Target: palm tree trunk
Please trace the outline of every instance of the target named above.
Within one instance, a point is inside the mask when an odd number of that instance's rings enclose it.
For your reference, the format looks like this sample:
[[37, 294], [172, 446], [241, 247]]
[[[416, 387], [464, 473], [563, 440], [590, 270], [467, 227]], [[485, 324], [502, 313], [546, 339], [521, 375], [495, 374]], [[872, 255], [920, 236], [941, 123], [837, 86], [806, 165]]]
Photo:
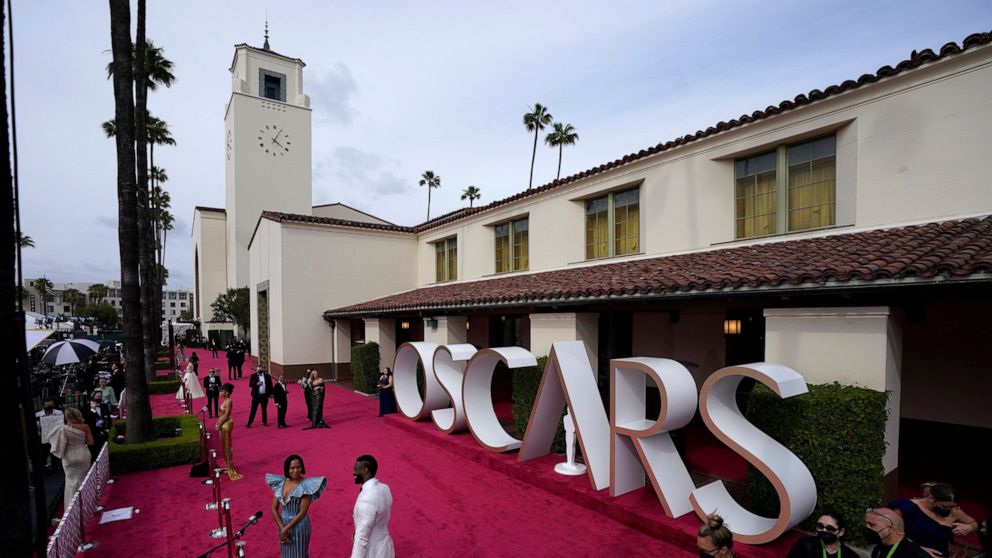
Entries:
[[557, 173], [556, 180], [560, 179], [561, 166], [562, 160], [563, 144], [559, 144], [559, 156], [558, 169]]
[[147, 87], [145, 61], [145, 0], [139, 0], [135, 43], [136, 49], [137, 71], [134, 77], [135, 93], [135, 128], [138, 201], [139, 253], [141, 278], [142, 316], [142, 333], [144, 349], [144, 362], [146, 381], [154, 381], [157, 347], [154, 332], [154, 306], [156, 302], [153, 288], [154, 278], [154, 248], [151, 235], [151, 214], [149, 210], [148, 179], [147, 112]]
[[427, 185], [428, 189], [428, 194], [427, 215], [427, 219], [429, 222], [430, 216], [431, 194], [432, 186], [429, 182]]
[[[45, 556], [45, 528], [32, 539], [32, 520], [41, 527], [47, 519], [41, 441], [35, 427], [23, 427], [34, 424], [33, 410], [24, 334], [24, 315], [18, 303], [17, 242], [15, 235], [15, 195], [11, 162], [11, 146], [8, 134], [7, 89], [4, 41], [5, 17], [4, 5], [0, 5], [0, 121], [3, 131], [0, 137], [0, 220], [5, 225], [0, 233], [0, 356], [0, 364], [6, 375], [5, 388], [0, 396], [0, 420], [5, 426], [0, 442], [6, 453], [0, 465], [0, 478], [5, 479], [0, 491], [0, 521], [4, 525], [0, 532], [0, 546], [8, 556]], [[31, 514], [31, 483], [34, 487], [35, 515]]]
[[[161, 213], [160, 196], [155, 196], [157, 181], [154, 175], [154, 141], [149, 143], [150, 195], [154, 202], [151, 218], [153, 229], [154, 249], [157, 253], [157, 258], [151, 274], [155, 299], [161, 302], [164, 281], [161, 276], [160, 268], [163, 264], [163, 254], [164, 248], [160, 241], [160, 219]], [[153, 305], [153, 314], [154, 338], [158, 341], [162, 336], [161, 325], [163, 316], [161, 303]]]
[[142, 339], [138, 246], [141, 242], [138, 233], [135, 170], [134, 104], [133, 91], [133, 64], [130, 31], [130, 9], [128, 0], [109, 0], [113, 59], [115, 70], [113, 77], [114, 86], [118, 185], [119, 240], [121, 267], [121, 282], [126, 358], [125, 370], [127, 395], [128, 423], [125, 436], [128, 443], [141, 443], [152, 438], [151, 412], [144, 368], [144, 346]]
[[529, 183], [528, 190], [532, 188], [534, 166], [536, 158], [536, 145], [537, 145], [539, 129], [535, 126], [535, 134], [532, 155], [532, 160], [530, 170], [530, 178]]

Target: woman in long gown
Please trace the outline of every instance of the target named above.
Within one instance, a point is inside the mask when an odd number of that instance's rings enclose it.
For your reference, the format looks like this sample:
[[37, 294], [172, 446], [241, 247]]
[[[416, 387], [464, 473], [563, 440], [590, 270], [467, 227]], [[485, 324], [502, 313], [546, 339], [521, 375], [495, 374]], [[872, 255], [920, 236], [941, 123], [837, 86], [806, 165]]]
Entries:
[[67, 508], [89, 469], [91, 461], [91, 454], [87, 446], [92, 446], [95, 442], [94, 437], [89, 427], [85, 422], [80, 411], [76, 408], [66, 408], [64, 415], [65, 424], [53, 430], [49, 436], [47, 443], [51, 444], [51, 454], [61, 460], [65, 474], [64, 501], [64, 509]]
[[324, 380], [321, 377], [318, 370], [313, 370], [311, 374], [311, 390], [313, 402], [312, 407], [312, 423], [311, 428], [329, 428], [323, 418], [323, 410], [325, 394]]
[[281, 558], [309, 558], [308, 547], [311, 535], [311, 525], [308, 513], [310, 504], [318, 499], [327, 485], [324, 477], [304, 478], [305, 468], [302, 457], [294, 454], [287, 457], [284, 463], [284, 475], [266, 474], [266, 482], [274, 493], [272, 512], [279, 530]]
[[234, 385], [230, 383], [226, 383], [221, 387], [220, 394], [222, 401], [220, 405], [220, 413], [216, 424], [216, 428], [220, 433], [226, 468], [228, 475], [231, 480], [240, 480], [244, 476], [237, 472], [233, 459], [232, 436], [232, 432], [233, 422], [231, 417], [233, 404], [230, 397], [233, 392]]
[[396, 404], [393, 386], [393, 374], [391, 368], [385, 367], [382, 374], [379, 379], [378, 385], [379, 391], [379, 416], [396, 413]]
[[183, 374], [180, 387], [176, 395], [177, 400], [183, 401], [184, 395], [184, 387], [189, 391], [191, 399], [196, 399], [206, 397], [206, 395], [201, 386], [197, 375], [193, 369], [192, 364], [189, 364], [186, 369], [185, 373]]

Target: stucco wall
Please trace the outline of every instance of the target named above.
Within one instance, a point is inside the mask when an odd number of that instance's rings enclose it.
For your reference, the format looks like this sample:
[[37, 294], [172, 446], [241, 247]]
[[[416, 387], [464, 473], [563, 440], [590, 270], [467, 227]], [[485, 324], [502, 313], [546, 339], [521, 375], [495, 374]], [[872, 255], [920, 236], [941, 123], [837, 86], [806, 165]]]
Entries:
[[[263, 220], [267, 230], [281, 229], [278, 239], [270, 238], [267, 263], [273, 275], [277, 266], [282, 283], [278, 289], [270, 283], [273, 293], [270, 297], [271, 313], [273, 317], [272, 330], [281, 329], [279, 340], [272, 336], [272, 360], [284, 365], [323, 363], [331, 363], [331, 329], [321, 316], [324, 311], [410, 289], [415, 286], [416, 240], [410, 235], [338, 228], [285, 225]], [[252, 246], [252, 252], [262, 238], [258, 236]], [[252, 282], [258, 283], [253, 266]], [[279, 245], [278, 251], [271, 247], [276, 241]], [[264, 277], [260, 268], [258, 278]]]
[[194, 246], [194, 279], [196, 283], [193, 303], [194, 317], [205, 322], [211, 321], [213, 314], [210, 305], [227, 287], [226, 249], [226, 222], [225, 213], [196, 210], [194, 214], [192, 238]]
[[[992, 168], [987, 135], [992, 119], [992, 47], [984, 47], [901, 76], [662, 153], [422, 234], [418, 278], [420, 286], [435, 283], [433, 241], [454, 236], [458, 238], [458, 279], [464, 281], [488, 277], [495, 273], [493, 224], [529, 215], [529, 272], [591, 264], [584, 259], [584, 198], [641, 184], [641, 247], [644, 257], [746, 244], [775, 241], [992, 212], [992, 188], [987, 187]], [[733, 159], [832, 133], [837, 137], [837, 229], [789, 234], [758, 240], [735, 241]]]
[[279, 224], [268, 220], [260, 220], [257, 234], [249, 252], [250, 274], [251, 343], [252, 355], [258, 356], [260, 349], [258, 333], [258, 286], [267, 282], [268, 287], [269, 321], [269, 357], [272, 362], [285, 363], [285, 357], [283, 340], [288, 333], [285, 328], [284, 312], [282, 302], [287, 297], [296, 297], [296, 294], [285, 290], [283, 271], [281, 264], [283, 251], [282, 237], [283, 232]]

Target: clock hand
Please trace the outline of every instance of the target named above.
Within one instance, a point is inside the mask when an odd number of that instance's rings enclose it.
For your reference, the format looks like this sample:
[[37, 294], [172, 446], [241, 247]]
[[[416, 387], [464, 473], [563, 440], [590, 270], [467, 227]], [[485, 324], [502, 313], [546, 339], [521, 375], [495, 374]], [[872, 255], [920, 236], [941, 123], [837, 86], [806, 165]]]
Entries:
[[274, 143], [280, 147], [280, 148], [284, 148], [274, 137], [272, 140], [273, 144]]

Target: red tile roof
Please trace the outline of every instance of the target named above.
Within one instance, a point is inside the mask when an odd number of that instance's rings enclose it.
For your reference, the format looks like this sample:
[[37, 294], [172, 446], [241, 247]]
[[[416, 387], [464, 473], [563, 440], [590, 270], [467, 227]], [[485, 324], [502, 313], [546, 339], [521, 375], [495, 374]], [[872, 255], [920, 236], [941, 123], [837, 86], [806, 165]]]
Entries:
[[272, 211], [263, 211], [259, 219], [268, 219], [279, 223], [288, 222], [331, 225], [406, 233], [415, 233], [414, 227], [408, 227], [391, 224], [359, 221], [309, 215], [285, 213]]
[[965, 38], [960, 45], [950, 42], [942, 46], [937, 53], [930, 49], [911, 52], [910, 57], [892, 67], [887, 65], [880, 68], [873, 74], [867, 73], [854, 80], [847, 80], [840, 84], [830, 85], [822, 90], [816, 89], [781, 102], [728, 121], [722, 121], [705, 129], [650, 147], [598, 166], [513, 195], [472, 209], [461, 209], [445, 214], [413, 227], [418, 233], [453, 222], [474, 214], [490, 210], [621, 166], [663, 152], [730, 130], [811, 104], [917, 68], [923, 65], [992, 43], [992, 31], [972, 34]]
[[732, 293], [755, 289], [836, 288], [859, 286], [866, 282], [881, 285], [921, 279], [929, 283], [965, 278], [992, 282], [992, 216], [961, 220], [713, 250], [679, 255], [595, 265], [427, 287], [325, 312], [326, 317], [378, 314], [402, 311], [447, 311], [477, 307], [505, 307], [521, 304], [540, 306], [634, 298], [638, 299], [697, 296], [704, 293]]

